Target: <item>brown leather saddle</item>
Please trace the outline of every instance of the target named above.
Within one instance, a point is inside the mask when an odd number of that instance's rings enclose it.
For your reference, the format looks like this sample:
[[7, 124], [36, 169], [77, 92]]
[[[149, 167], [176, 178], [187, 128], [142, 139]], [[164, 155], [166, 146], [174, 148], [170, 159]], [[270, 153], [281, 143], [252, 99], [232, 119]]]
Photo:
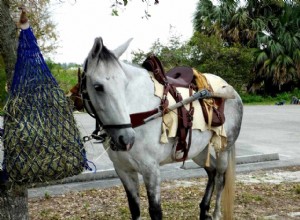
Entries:
[[192, 83], [193, 79], [194, 79], [193, 70], [191, 67], [174, 67], [174, 68], [167, 72], [166, 75], [167, 81], [172, 85], [178, 87], [182, 87], [189, 88]]
[[[170, 93], [176, 102], [182, 101], [182, 98], [179, 92], [178, 93], [176, 87], [182, 87], [190, 89], [190, 97], [193, 93], [193, 90], [198, 90], [195, 82], [193, 69], [190, 67], [175, 67], [166, 73], [159, 59], [154, 55], [149, 55], [146, 59], [142, 65], [146, 70], [153, 72], [155, 79], [164, 86], [164, 91], [160, 107], [163, 113], [168, 113], [168, 105], [167, 94]], [[194, 110], [193, 105], [194, 104], [190, 103], [190, 107], [188, 111], [184, 106], [177, 108], [178, 117], [177, 140], [176, 148], [176, 152], [182, 152], [183, 156], [180, 158], [175, 158], [175, 160], [180, 161], [185, 161], [187, 157], [191, 142], [192, 134], [193, 116]], [[220, 112], [216, 108], [213, 109], [212, 120], [214, 122], [214, 126], [216, 126], [217, 122], [224, 123], [224, 111]], [[205, 119], [208, 124], [209, 121], [209, 115], [206, 108], [204, 108], [204, 103], [200, 101], [204, 114]], [[218, 100], [222, 110], [224, 110], [224, 100]], [[186, 140], [188, 136], [188, 144]]]

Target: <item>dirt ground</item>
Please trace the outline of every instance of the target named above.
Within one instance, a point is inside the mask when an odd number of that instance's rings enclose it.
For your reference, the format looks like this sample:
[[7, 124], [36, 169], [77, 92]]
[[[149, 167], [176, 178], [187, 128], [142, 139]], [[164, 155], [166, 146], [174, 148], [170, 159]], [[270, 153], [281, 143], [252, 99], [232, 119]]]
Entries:
[[[300, 219], [300, 166], [252, 172], [250, 173], [238, 174], [236, 178], [236, 190], [234, 215], [235, 219], [277, 219]], [[96, 189], [78, 192], [74, 192], [57, 196], [46, 194], [41, 198], [31, 198], [29, 202], [30, 215], [32, 220], [60, 220], [64, 219], [75, 220], [130, 219], [130, 215], [124, 190], [121, 186], [118, 186], [105, 189]], [[164, 219], [199, 219], [199, 211], [198, 204], [203, 195], [206, 182], [206, 178], [191, 178], [193, 179], [176, 180], [162, 183], [162, 206], [164, 214]], [[150, 219], [147, 210], [147, 201], [145, 189], [142, 184], [141, 191], [141, 205], [142, 219]], [[212, 201], [212, 210], [214, 205]]]

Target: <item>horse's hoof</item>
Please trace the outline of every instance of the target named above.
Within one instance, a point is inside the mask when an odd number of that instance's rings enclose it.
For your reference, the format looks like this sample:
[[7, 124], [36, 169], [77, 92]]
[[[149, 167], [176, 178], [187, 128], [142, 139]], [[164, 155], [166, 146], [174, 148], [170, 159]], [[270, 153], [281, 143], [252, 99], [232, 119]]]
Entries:
[[200, 220], [212, 220], [212, 217], [209, 215], [205, 215], [204, 218], [201, 218], [200, 216]]
[[213, 218], [211, 219], [216, 220], [220, 220], [222, 217], [221, 213], [216, 214], [215, 212], [213, 215]]

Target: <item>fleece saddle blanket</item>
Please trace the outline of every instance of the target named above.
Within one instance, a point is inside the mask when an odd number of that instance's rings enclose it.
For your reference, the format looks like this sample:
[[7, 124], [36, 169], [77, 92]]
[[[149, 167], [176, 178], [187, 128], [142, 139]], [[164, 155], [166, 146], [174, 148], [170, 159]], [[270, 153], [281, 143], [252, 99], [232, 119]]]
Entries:
[[[223, 125], [216, 127], [209, 126], [205, 121], [200, 103], [198, 100], [193, 102], [194, 112], [193, 121], [193, 125], [192, 129], [197, 129], [203, 131], [209, 130], [213, 131], [213, 135], [211, 139], [210, 143], [214, 148], [216, 152], [218, 152], [225, 148], [227, 143], [227, 138], [225, 129]], [[163, 116], [162, 131], [160, 139], [160, 143], [168, 143], [168, 138], [176, 137], [178, 122], [177, 109], [173, 110]], [[214, 91], [216, 92], [233, 91], [232, 87], [225, 81], [221, 78], [215, 75], [211, 74], [203, 74]], [[161, 84], [154, 78], [153, 73], [149, 72], [150, 75], [155, 87], [155, 94], [157, 97], [162, 98], [164, 89], [163, 85]], [[180, 87], [177, 87], [178, 92], [181, 93], [183, 99], [189, 98], [189, 89]], [[167, 96], [169, 102], [169, 106], [176, 104], [176, 102], [170, 93]], [[193, 68], [194, 74], [200, 74], [194, 69]], [[189, 111], [189, 104], [184, 106]]]

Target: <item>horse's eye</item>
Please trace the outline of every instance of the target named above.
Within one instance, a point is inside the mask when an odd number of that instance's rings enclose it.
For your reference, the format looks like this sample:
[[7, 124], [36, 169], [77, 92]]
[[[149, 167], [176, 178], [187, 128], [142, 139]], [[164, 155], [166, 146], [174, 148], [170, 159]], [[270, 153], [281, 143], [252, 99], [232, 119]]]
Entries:
[[94, 85], [95, 90], [98, 91], [103, 92], [104, 90], [104, 86], [101, 84], [98, 84]]

